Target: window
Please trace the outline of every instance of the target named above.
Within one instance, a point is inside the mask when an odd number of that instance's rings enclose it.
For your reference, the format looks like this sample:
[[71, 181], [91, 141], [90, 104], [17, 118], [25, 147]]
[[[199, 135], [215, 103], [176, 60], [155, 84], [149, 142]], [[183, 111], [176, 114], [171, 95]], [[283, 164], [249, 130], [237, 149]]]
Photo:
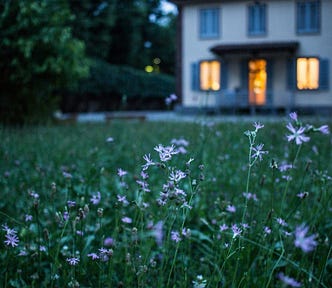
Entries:
[[319, 87], [319, 59], [317, 58], [298, 58], [297, 61], [296, 75], [297, 83], [297, 88], [300, 90], [309, 90], [318, 89]]
[[320, 1], [316, 0], [317, 1], [301, 1], [297, 3], [297, 32], [300, 33], [318, 33], [320, 30]]
[[264, 35], [266, 32], [266, 5], [264, 4], [254, 4], [248, 6], [248, 34], [251, 35]]
[[218, 8], [210, 8], [208, 9], [202, 9], [201, 8], [199, 18], [200, 16], [200, 37], [203, 38], [215, 38], [219, 37], [219, 16], [220, 12]]
[[204, 61], [200, 62], [199, 71], [199, 75], [200, 75], [199, 79], [200, 89], [206, 91], [216, 91], [220, 90], [220, 70], [221, 66], [219, 61], [214, 60], [212, 61]]

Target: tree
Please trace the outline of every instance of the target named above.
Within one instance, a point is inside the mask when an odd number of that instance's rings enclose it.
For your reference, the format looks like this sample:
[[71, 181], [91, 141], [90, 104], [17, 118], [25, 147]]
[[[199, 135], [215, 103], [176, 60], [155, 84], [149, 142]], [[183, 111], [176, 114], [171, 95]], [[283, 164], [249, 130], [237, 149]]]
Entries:
[[56, 107], [57, 99], [57, 92], [61, 89], [75, 84], [78, 79], [88, 75], [88, 64], [85, 54], [85, 47], [83, 42], [73, 38], [70, 23], [73, 18], [70, 12], [67, 1], [63, 0], [56, 1], [40, 0], [10, 1], [6, 0], [0, 2], [0, 67], [2, 74], [0, 81], [1, 92], [0, 105], [0, 121], [7, 124], [37, 123], [49, 118]]

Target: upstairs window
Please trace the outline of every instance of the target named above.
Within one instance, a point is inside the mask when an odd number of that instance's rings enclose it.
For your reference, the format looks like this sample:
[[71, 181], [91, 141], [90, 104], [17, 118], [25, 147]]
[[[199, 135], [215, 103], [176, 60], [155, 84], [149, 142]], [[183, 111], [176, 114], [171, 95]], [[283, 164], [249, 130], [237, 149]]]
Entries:
[[204, 91], [216, 91], [220, 90], [220, 71], [221, 65], [220, 67], [220, 62], [215, 60], [211, 60], [213, 61], [204, 61], [200, 62], [199, 72], [200, 78], [199, 76], [200, 84], [200, 89]]
[[320, 1], [316, 0], [317, 1], [301, 1], [297, 2], [297, 32], [301, 34], [310, 33], [318, 33], [320, 30], [320, 19], [321, 15], [320, 10]]
[[220, 10], [217, 8], [209, 8], [205, 9], [201, 9], [199, 13], [200, 29], [200, 38], [204, 39], [211, 38], [218, 38], [219, 36], [220, 15]]
[[296, 75], [297, 83], [297, 88], [300, 90], [311, 90], [318, 89], [319, 87], [319, 73], [320, 69], [319, 64], [319, 59], [317, 58], [298, 58], [297, 61]]
[[248, 34], [251, 36], [259, 35], [263, 35], [266, 34], [266, 5], [257, 3], [256, 4], [250, 5], [248, 7]]

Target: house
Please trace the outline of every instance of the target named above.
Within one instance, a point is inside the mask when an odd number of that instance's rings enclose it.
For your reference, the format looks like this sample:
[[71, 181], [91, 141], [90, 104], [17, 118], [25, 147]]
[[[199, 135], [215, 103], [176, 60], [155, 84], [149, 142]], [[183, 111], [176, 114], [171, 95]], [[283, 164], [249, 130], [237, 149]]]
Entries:
[[332, 114], [332, 75], [331, 71], [332, 49], [332, 0], [262, 0], [258, 1], [248, 0], [173, 0], [178, 9], [177, 60], [177, 94], [181, 100], [183, 109], [211, 108], [219, 111], [225, 109], [240, 109], [252, 111], [269, 109], [287, 111], [291, 109], [325, 111]]

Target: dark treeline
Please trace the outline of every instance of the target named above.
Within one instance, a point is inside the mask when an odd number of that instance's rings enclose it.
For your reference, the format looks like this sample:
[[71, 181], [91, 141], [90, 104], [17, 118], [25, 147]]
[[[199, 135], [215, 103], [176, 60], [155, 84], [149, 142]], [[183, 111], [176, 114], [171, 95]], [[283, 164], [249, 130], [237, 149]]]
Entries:
[[[135, 101], [135, 109], [144, 109], [147, 101], [151, 101], [151, 97], [159, 98], [157, 107], [150, 108], [161, 108], [161, 98], [167, 97], [174, 89], [175, 15], [162, 12], [160, 0], [19, 0], [15, 1], [3, 0], [0, 4], [0, 68], [3, 74], [0, 80], [0, 122], [8, 124], [38, 123], [47, 119], [59, 108], [65, 112], [95, 111], [109, 109], [132, 108], [130, 103]], [[159, 92], [152, 95], [150, 90], [156, 87], [162, 87]]]

